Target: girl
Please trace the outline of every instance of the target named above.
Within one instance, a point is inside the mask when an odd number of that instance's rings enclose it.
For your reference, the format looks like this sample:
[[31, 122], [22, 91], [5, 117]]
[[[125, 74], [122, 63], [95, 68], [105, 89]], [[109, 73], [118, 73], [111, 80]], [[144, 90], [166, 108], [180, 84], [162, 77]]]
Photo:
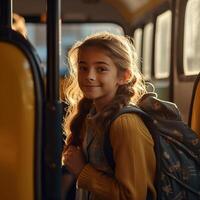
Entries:
[[146, 200], [147, 194], [151, 194], [152, 199], [156, 199], [156, 192], [153, 184], [156, 169], [154, 149], [154, 144], [151, 136], [140, 117], [135, 114], [124, 114], [119, 117], [111, 124], [110, 133], [110, 139], [113, 151], [113, 156], [115, 163], [115, 169], [111, 168], [107, 161], [103, 150], [104, 130], [109, 122], [109, 119], [123, 107], [131, 103], [135, 104], [146, 91], [144, 82], [137, 68], [137, 58], [135, 49], [129, 39], [123, 36], [115, 35], [107, 32], [91, 35], [81, 42], [77, 42], [71, 49], [68, 56], [71, 76], [67, 77], [65, 92], [67, 98], [68, 108], [68, 112], [66, 116], [64, 125], [65, 131], [68, 135], [65, 148], [63, 152], [63, 162], [65, 166], [75, 177], [77, 186], [76, 199], [81, 200], [91, 199], [98, 200]]

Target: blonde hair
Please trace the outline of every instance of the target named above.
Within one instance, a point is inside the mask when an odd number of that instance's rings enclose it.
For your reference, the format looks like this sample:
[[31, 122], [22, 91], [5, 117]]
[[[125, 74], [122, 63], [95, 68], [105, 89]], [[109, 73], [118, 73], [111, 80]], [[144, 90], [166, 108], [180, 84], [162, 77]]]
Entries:
[[146, 90], [143, 78], [138, 68], [138, 60], [135, 48], [130, 38], [125, 36], [117, 35], [111, 33], [105, 32], [100, 32], [86, 37], [83, 41], [79, 41], [74, 44], [68, 53], [69, 74], [66, 78], [64, 86], [64, 94], [66, 98], [66, 102], [68, 106], [68, 111], [66, 115], [64, 125], [64, 129], [66, 133], [72, 133], [78, 131], [76, 128], [79, 124], [79, 129], [81, 128], [83, 121], [90, 109], [92, 105], [91, 100], [85, 98], [82, 93], [78, 85], [77, 75], [78, 63], [78, 56], [80, 50], [88, 47], [94, 46], [103, 50], [112, 60], [118, 69], [120, 71], [124, 72], [128, 70], [132, 74], [126, 84], [119, 86], [115, 97], [113, 101], [112, 100], [112, 105], [108, 105], [99, 115], [97, 123], [101, 125], [107, 121], [112, 114], [118, 111], [121, 107], [126, 105], [130, 103], [136, 104], [137, 102], [144, 93], [146, 93]]

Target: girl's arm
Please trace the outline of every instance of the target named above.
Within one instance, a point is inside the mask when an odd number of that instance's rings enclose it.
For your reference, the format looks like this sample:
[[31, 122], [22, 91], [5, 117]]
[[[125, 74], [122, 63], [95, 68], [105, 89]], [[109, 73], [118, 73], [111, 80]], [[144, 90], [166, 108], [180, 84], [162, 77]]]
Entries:
[[82, 151], [80, 147], [77, 147], [73, 145], [71, 145], [65, 150], [64, 151], [62, 157], [62, 161], [63, 163], [72, 174], [74, 174], [75, 177], [79, 177], [78, 176], [86, 164], [85, 158]]
[[78, 186], [91, 192], [101, 199], [108, 200], [106, 199], [113, 200], [145, 200], [147, 193], [147, 189], [150, 189], [155, 200], [156, 194], [155, 189], [153, 185], [153, 181], [155, 172], [155, 156], [153, 146], [153, 141], [147, 129], [141, 119], [137, 115], [131, 114], [124, 114], [115, 120], [111, 125], [110, 138], [113, 150], [113, 155], [115, 163], [115, 178], [110, 177], [101, 172], [97, 170], [89, 164], [85, 165], [78, 177]]

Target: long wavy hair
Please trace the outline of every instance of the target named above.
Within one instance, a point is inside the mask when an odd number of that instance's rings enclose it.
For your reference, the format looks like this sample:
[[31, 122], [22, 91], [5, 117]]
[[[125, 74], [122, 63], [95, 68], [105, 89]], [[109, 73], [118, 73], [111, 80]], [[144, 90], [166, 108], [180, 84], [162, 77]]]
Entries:
[[91, 47], [96, 47], [102, 49], [112, 60], [120, 72], [126, 72], [128, 69], [131, 75], [129, 79], [126, 84], [119, 86], [115, 96], [111, 104], [107, 105], [97, 116], [95, 122], [98, 128], [101, 129], [107, 125], [112, 115], [118, 112], [120, 108], [129, 104], [137, 104], [137, 102], [144, 93], [146, 93], [146, 89], [143, 77], [138, 69], [138, 60], [135, 48], [132, 40], [128, 37], [105, 32], [94, 34], [87, 37], [82, 41], [76, 42], [68, 52], [69, 74], [65, 79], [64, 88], [64, 93], [66, 102], [68, 107], [66, 115], [64, 121], [64, 130], [68, 136], [68, 144], [81, 145], [82, 141], [81, 135], [80, 133], [84, 123], [84, 121], [92, 106], [93, 101], [84, 97], [82, 92], [79, 87], [78, 82], [77, 69], [78, 71], [78, 58], [80, 50], [84, 48]]

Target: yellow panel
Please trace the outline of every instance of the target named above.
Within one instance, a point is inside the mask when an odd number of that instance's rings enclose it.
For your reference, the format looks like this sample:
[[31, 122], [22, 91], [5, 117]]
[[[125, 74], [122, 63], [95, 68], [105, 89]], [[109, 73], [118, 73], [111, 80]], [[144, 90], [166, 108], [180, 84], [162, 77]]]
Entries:
[[199, 81], [196, 89], [194, 101], [193, 105], [192, 116], [191, 127], [200, 137], [200, 81]]
[[34, 199], [33, 183], [34, 181], [33, 173], [34, 167], [34, 162], [33, 158], [34, 152], [34, 118], [35, 114], [34, 107], [35, 107], [33, 78], [30, 69], [30, 65], [21, 50], [10, 44], [4, 42], [0, 42], [0, 53], [1, 57], [0, 62], [0, 96], [1, 94], [0, 103], [0, 155], [0, 199], [5, 200], [9, 200], [13, 199], [18, 200], [30, 200]]

